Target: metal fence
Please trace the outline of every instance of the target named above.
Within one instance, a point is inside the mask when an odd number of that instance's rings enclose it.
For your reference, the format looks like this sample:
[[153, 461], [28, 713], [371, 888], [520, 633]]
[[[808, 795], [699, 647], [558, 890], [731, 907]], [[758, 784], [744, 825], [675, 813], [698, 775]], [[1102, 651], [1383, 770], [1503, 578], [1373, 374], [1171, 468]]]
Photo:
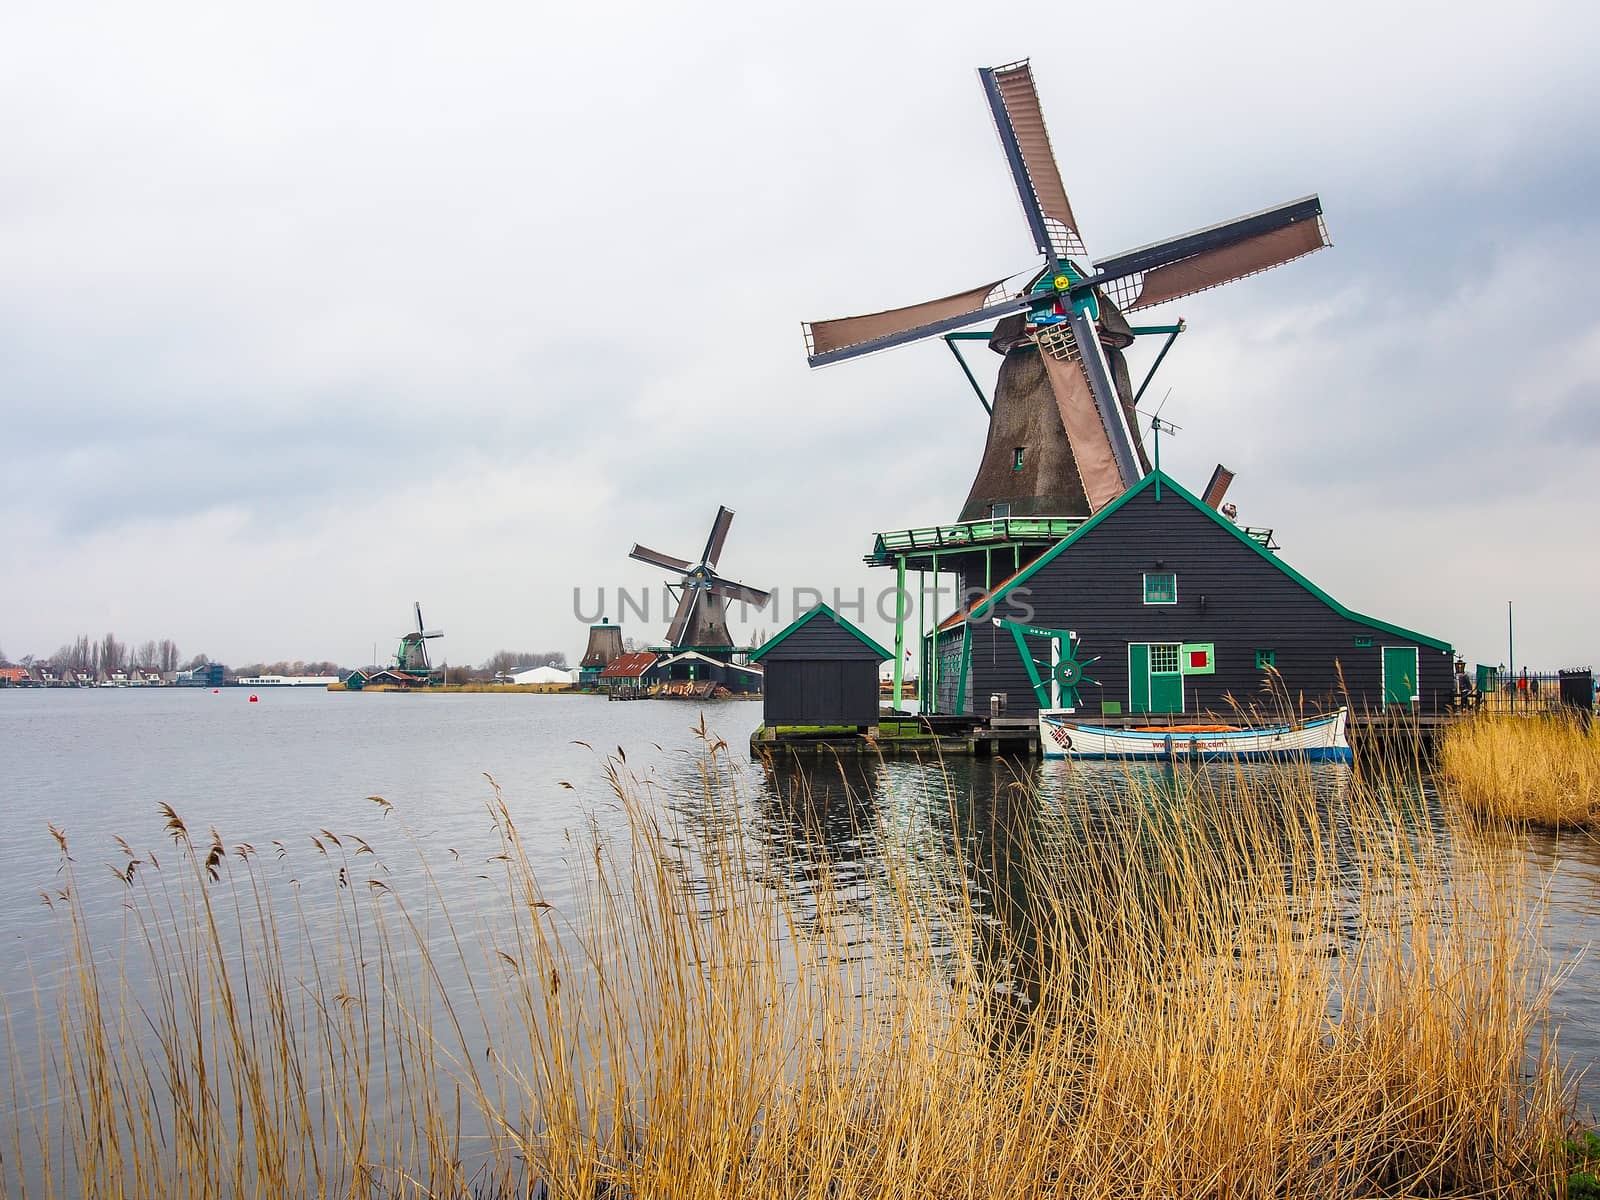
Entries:
[[1469, 676], [1474, 686], [1458, 698], [1460, 706], [1505, 713], [1530, 714], [1553, 712], [1564, 707], [1571, 709], [1583, 707], [1580, 696], [1587, 691], [1586, 705], [1591, 711], [1596, 708], [1593, 671], [1534, 671], [1520, 670], [1514, 674], [1495, 668], [1480, 668]]

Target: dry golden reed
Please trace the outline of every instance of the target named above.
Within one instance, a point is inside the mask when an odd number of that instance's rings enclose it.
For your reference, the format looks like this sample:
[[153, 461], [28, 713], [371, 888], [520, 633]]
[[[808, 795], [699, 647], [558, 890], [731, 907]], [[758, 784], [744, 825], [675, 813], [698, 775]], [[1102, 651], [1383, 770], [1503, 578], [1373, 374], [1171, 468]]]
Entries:
[[1412, 781], [1343, 776], [1332, 794], [1308, 768], [1144, 776], [1102, 793], [1087, 782], [1054, 805], [1020, 782], [983, 818], [930, 766], [934, 804], [918, 810], [857, 796], [855, 845], [875, 847], [869, 871], [842, 849], [825, 802], [804, 785], [753, 788], [708, 736], [700, 788], [666, 797], [607, 764], [626, 836], [572, 835], [573, 888], [551, 890], [498, 792], [487, 809], [500, 846], [487, 863], [450, 866], [479, 886], [468, 901], [426, 863], [407, 895], [361, 837], [320, 830], [311, 861], [195, 834], [167, 812], [174, 848], [157, 855], [125, 847], [115, 869], [129, 905], [121, 947], [95, 945], [65, 836], [55, 907], [70, 940], [72, 972], [45, 1024], [43, 1066], [16, 1087], [45, 1101], [12, 1130], [0, 1174], [4, 1194], [95, 1197], [504, 1196], [685, 1198], [1327, 1197], [1550, 1194], [1570, 1096], [1541, 1030], [1550, 982], [1508, 865], [1437, 825]]
[[1549, 827], [1593, 827], [1600, 819], [1600, 724], [1562, 715], [1516, 716], [1483, 714], [1447, 729], [1440, 748], [1440, 768], [1451, 795], [1473, 813], [1492, 820]]

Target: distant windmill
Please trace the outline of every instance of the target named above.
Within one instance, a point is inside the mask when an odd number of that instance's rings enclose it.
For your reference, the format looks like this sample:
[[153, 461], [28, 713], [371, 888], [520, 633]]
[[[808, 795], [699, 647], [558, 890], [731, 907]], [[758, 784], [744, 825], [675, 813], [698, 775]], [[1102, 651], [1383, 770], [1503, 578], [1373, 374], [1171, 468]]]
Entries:
[[1086, 264], [1088, 258], [1052, 150], [1027, 60], [978, 72], [1043, 267], [937, 300], [861, 316], [805, 324], [809, 365], [817, 366], [940, 335], [982, 323], [996, 322], [988, 344], [1004, 357], [994, 395], [984, 456], [960, 517], [963, 522], [1006, 516], [1086, 516], [1108, 505], [1148, 470], [1134, 409], [1136, 397], [1122, 352], [1139, 333], [1168, 333], [1168, 345], [1183, 325], [1137, 330], [1123, 315], [1267, 270], [1329, 245], [1316, 195]]
[[430, 674], [431, 669], [426, 648], [426, 641], [443, 637], [442, 630], [425, 630], [419, 600], [415, 605], [416, 630], [403, 633], [396, 654], [396, 665], [399, 670], [422, 675]]
[[769, 593], [719, 576], [716, 570], [734, 515], [732, 510], [720, 506], [710, 534], [698, 563], [657, 552], [637, 543], [632, 547], [629, 557], [679, 574], [679, 583], [667, 585], [678, 596], [678, 603], [667, 632], [667, 643], [674, 649], [706, 648], [725, 649], [734, 647], [727, 620], [728, 603], [735, 598], [761, 609], [769, 598]]

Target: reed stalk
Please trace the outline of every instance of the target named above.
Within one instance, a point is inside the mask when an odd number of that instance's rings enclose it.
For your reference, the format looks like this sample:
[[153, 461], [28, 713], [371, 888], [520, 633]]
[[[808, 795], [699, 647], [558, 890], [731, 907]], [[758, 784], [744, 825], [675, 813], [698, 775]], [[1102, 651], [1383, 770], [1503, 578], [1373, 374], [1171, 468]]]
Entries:
[[1440, 748], [1440, 769], [1451, 795], [1472, 813], [1492, 821], [1552, 828], [1595, 828], [1600, 822], [1600, 724], [1573, 716], [1547, 715], [1518, 717], [1485, 713], [1447, 729]]

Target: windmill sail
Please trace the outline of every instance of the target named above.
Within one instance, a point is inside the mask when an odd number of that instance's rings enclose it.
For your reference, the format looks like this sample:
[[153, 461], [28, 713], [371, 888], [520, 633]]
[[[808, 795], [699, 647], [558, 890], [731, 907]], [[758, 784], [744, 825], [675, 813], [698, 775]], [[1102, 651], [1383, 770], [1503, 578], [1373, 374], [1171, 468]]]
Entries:
[[1039, 252], [1057, 258], [1086, 254], [1048, 136], [1030, 66], [1026, 59], [1006, 66], [979, 70], [992, 114], [1018, 190], [1019, 197]]
[[661, 553], [636, 543], [632, 548], [629, 555], [630, 558], [669, 570], [684, 572], [692, 570], [694, 566], [689, 561]]
[[1124, 311], [1135, 311], [1222, 285], [1287, 263], [1331, 244], [1321, 217], [1320, 199], [1316, 195], [1096, 262], [1095, 267], [1104, 287]]
[[1097, 512], [1121, 494], [1127, 486], [1110, 431], [1097, 400], [1076, 338], [1068, 326], [1058, 325], [1041, 334], [1039, 341], [1040, 353], [1091, 512]]
[[685, 586], [667, 632], [667, 643], [675, 648], [685, 644], [684, 636], [696, 603], [698, 589]]
[[1007, 280], [1000, 280], [935, 300], [865, 315], [804, 323], [809, 365], [816, 366], [859, 356], [1028, 309], [1030, 300], [1009, 296], [1001, 287]]
[[729, 599], [733, 599], [752, 605], [758, 609], [763, 608], [770, 598], [771, 593], [735, 582], [716, 579], [711, 584], [709, 590], [714, 594]]
[[703, 563], [715, 569], [727, 537], [734, 513], [724, 506], [720, 506], [702, 558]]

